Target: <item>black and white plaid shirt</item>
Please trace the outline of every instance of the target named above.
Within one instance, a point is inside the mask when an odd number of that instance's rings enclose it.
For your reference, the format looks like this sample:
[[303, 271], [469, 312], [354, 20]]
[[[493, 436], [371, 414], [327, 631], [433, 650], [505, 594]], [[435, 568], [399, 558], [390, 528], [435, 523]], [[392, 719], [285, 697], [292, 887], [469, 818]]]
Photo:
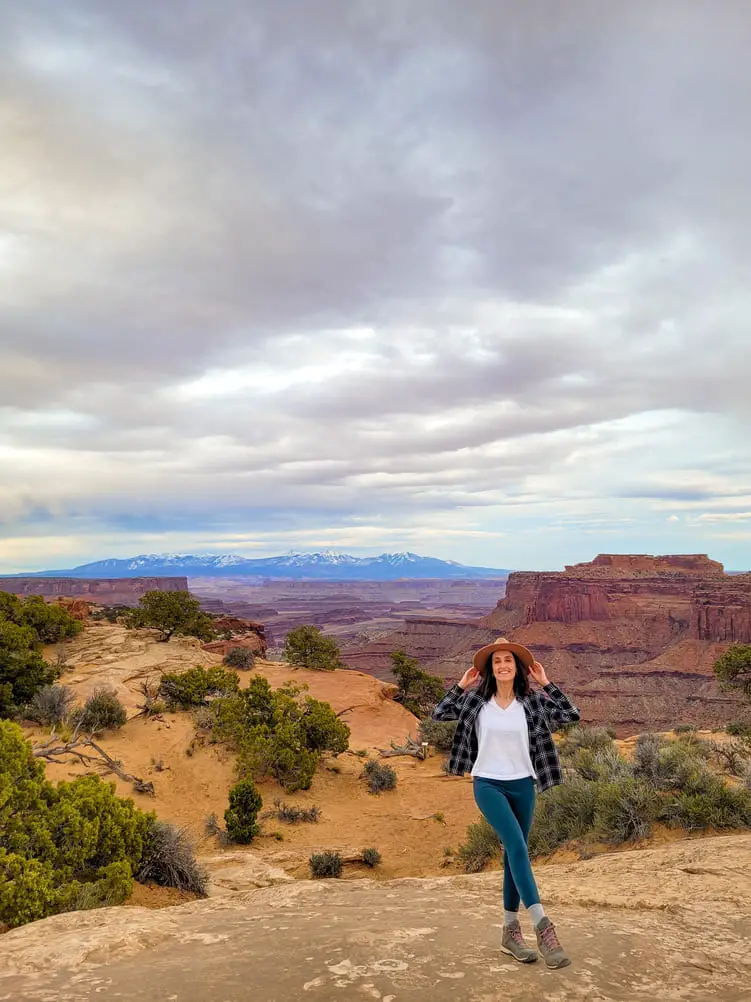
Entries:
[[[580, 717], [579, 710], [555, 684], [550, 682], [540, 691], [533, 691], [521, 701], [527, 718], [531, 758], [537, 778], [537, 786], [540, 792], [563, 781], [560, 763], [551, 733], [562, 725], [578, 721]], [[456, 683], [447, 692], [432, 713], [433, 719], [441, 721], [458, 720], [447, 772], [460, 776], [471, 771], [478, 754], [478, 742], [475, 723], [485, 701], [476, 689], [462, 690]]]

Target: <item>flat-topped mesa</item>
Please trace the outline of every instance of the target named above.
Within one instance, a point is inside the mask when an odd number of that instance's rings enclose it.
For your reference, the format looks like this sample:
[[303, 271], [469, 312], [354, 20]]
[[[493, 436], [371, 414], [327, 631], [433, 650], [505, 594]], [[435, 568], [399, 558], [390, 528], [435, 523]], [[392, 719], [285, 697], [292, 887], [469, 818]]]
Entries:
[[40, 595], [49, 601], [62, 597], [89, 600], [100, 605], [138, 605], [139, 600], [147, 591], [188, 591], [188, 584], [186, 576], [154, 577], [97, 579], [54, 577], [30, 577], [0, 578], [0, 590], [23, 596]]
[[721, 563], [710, 559], [706, 554], [651, 555], [643, 554], [599, 554], [593, 561], [566, 566], [564, 573], [572, 577], [600, 577], [609, 576], [620, 577], [632, 575], [644, 576], [682, 574], [701, 576], [724, 576], [724, 568]]
[[490, 615], [480, 622], [482, 626], [508, 630], [534, 623], [554, 622], [572, 624], [617, 621], [635, 626], [638, 620], [652, 633], [643, 638], [649, 648], [656, 645], [655, 652], [668, 640], [693, 639], [724, 643], [751, 642], [751, 574], [726, 575], [721, 564], [703, 555], [648, 556], [644, 555], [601, 555], [593, 562], [569, 566], [562, 572], [517, 572], [509, 576], [505, 596]]

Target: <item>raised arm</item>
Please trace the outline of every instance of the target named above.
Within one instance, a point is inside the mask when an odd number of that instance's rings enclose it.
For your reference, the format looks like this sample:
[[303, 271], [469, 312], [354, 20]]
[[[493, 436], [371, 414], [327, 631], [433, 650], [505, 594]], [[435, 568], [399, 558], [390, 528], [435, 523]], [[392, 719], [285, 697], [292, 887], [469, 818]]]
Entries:
[[535, 662], [530, 671], [531, 676], [542, 688], [546, 698], [541, 699], [541, 706], [549, 722], [551, 732], [563, 725], [580, 721], [580, 711], [557, 685], [549, 680], [543, 667], [539, 662]]
[[458, 719], [467, 690], [474, 687], [479, 681], [480, 674], [474, 667], [470, 667], [459, 682], [451, 686], [431, 714], [432, 719], [439, 721], [448, 721]]

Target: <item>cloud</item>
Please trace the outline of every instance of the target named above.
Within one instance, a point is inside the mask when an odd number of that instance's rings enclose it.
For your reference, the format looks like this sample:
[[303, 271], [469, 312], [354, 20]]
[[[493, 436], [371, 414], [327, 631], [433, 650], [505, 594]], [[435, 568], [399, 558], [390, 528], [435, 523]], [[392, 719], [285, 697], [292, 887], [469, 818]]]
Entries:
[[749, 31], [746, 6], [731, 0], [709, 18], [702, 5], [608, 8], [588, 0], [569, 3], [564, 16], [535, 1], [522, 5], [482, 0], [469, 7], [329, 0], [306, 6], [221, 0], [211, 7], [189, 0], [178, 19], [168, 6], [30, 0], [6, 13], [0, 40], [0, 115], [6, 139], [0, 186], [0, 570], [139, 549], [234, 545], [272, 551], [292, 544], [429, 549], [454, 559], [531, 567], [588, 558], [595, 548], [664, 549], [665, 511], [688, 516], [670, 529], [670, 548], [715, 546], [709, 527], [751, 500], [751, 458], [748, 451], [751, 292], [748, 177], [751, 143], [745, 129]]

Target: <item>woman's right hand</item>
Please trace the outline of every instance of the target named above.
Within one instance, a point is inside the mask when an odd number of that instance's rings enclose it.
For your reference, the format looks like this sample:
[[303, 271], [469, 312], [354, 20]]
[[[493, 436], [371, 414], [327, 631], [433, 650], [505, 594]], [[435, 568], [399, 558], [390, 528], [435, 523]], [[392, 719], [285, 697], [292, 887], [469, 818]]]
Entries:
[[475, 687], [479, 682], [482, 674], [472, 665], [464, 674], [458, 684], [461, 689], [464, 690]]

